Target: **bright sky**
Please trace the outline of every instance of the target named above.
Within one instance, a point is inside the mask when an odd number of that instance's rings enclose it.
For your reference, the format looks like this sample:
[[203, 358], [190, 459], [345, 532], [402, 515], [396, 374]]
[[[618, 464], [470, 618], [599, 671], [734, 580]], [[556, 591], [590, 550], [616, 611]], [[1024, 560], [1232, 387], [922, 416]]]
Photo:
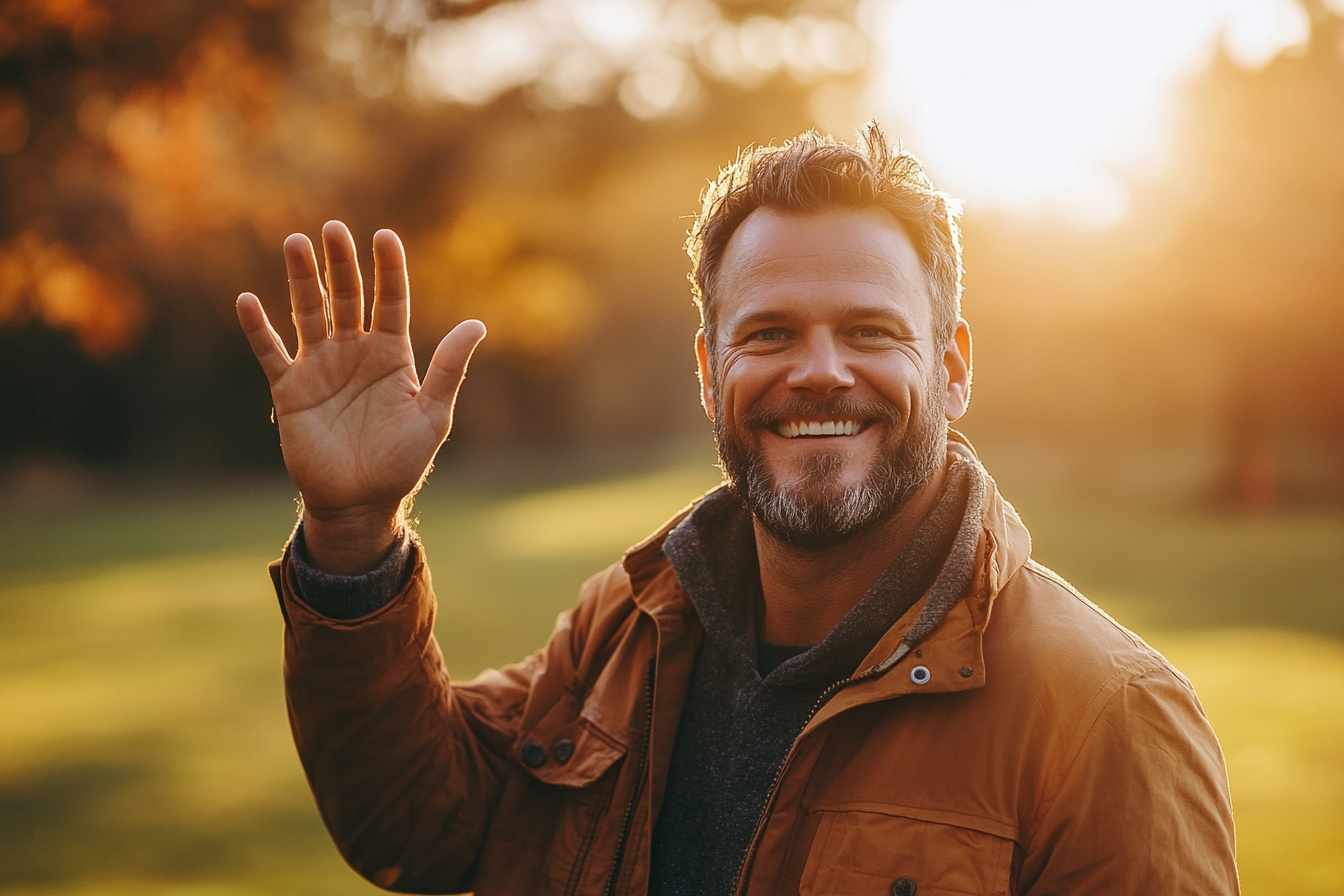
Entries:
[[[1238, 63], [1256, 67], [1309, 35], [1308, 17], [1295, 0], [860, 0], [859, 31], [846, 22], [803, 11], [806, 4], [780, 18], [758, 14], [738, 22], [710, 0], [513, 0], [469, 18], [427, 24], [412, 51], [411, 84], [422, 95], [471, 104], [487, 103], [507, 89], [529, 84], [538, 100], [557, 109], [600, 101], [614, 90], [629, 113], [643, 120], [674, 116], [695, 108], [705, 78], [751, 86], [783, 69], [814, 89], [813, 108], [818, 125], [844, 136], [874, 114], [924, 160], [939, 185], [978, 208], [1001, 208], [1024, 214], [1061, 214], [1083, 224], [1106, 224], [1119, 219], [1128, 204], [1126, 177], [1160, 168], [1170, 151], [1179, 85], [1208, 64], [1220, 40]], [[360, 16], [339, 16], [327, 43], [333, 58], [357, 59]], [[844, 81], [871, 60], [870, 47], [878, 52], [868, 95], [856, 104]], [[384, 27], [414, 30], [393, 16]], [[1344, 13], [1344, 0], [1325, 1]], [[420, 9], [402, 2], [386, 9]]]
[[881, 48], [882, 61], [863, 106], [905, 139], [906, 146], [922, 158], [941, 187], [979, 207], [998, 207], [1025, 214], [1056, 213], [1086, 224], [1108, 224], [1122, 215], [1129, 200], [1123, 174], [1159, 167], [1170, 148], [1177, 87], [1181, 80], [1206, 65], [1220, 36], [1237, 62], [1259, 66], [1285, 47], [1301, 43], [1309, 33], [1306, 15], [1293, 0], [866, 0], [865, 27]]

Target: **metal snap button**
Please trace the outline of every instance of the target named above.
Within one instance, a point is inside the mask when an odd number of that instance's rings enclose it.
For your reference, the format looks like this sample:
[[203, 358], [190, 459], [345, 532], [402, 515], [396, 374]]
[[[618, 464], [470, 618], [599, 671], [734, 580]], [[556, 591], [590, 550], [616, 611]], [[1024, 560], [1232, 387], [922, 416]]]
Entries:
[[917, 665], [911, 669], [910, 677], [913, 682], [918, 685], [924, 685], [931, 679], [931, 671], [925, 665]]
[[555, 761], [560, 764], [566, 764], [575, 752], [575, 746], [573, 741], [568, 738], [560, 738], [553, 744], [551, 754]]
[[970, 678], [973, 674], [973, 669], [968, 666], [964, 666], [959, 669], [959, 674], [964, 678]]
[[902, 877], [895, 880], [890, 887], [890, 893], [894, 896], [914, 896], [917, 892], [917, 885], [913, 880], [907, 877]]
[[547, 753], [542, 744], [536, 741], [530, 741], [523, 746], [521, 753], [521, 757], [524, 764], [531, 768], [538, 768], [545, 764], [547, 757]]

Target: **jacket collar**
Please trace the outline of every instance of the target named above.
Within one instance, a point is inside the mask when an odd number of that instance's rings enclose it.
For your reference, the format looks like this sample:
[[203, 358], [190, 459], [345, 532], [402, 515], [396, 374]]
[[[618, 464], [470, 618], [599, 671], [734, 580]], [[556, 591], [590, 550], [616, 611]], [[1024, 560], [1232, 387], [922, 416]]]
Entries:
[[[949, 611], [941, 624], [907, 652], [901, 653], [902, 640], [919, 619], [928, 601], [928, 594], [909, 609], [881, 638], [858, 669], [855, 678], [870, 676], [835, 695], [813, 723], [847, 706], [902, 694], [957, 691], [982, 686], [985, 674], [981, 640], [990, 618], [993, 603], [1004, 583], [1027, 562], [1031, 547], [1029, 534], [1012, 505], [1001, 496], [991, 476], [985, 472], [985, 498], [981, 510], [981, 531], [972, 578], [964, 598]], [[654, 617], [667, 614], [694, 615], [689, 602], [661, 548], [668, 535], [693, 509], [699, 499], [672, 516], [660, 529], [628, 550], [622, 560], [636, 605]], [[949, 430], [949, 438], [979, 460], [968, 438], [955, 430]], [[909, 673], [922, 664], [930, 674], [923, 684]], [[874, 666], [886, 666], [878, 672], [872, 672]]]
[[[915, 645], [906, 645], [903, 641], [922, 613], [928, 599], [927, 594], [885, 633], [856, 672], [849, 686], [839, 691], [810, 722], [809, 729], [852, 706], [889, 699], [906, 694], [955, 692], [982, 687], [986, 677], [983, 642], [994, 604], [1004, 584], [1028, 561], [1031, 546], [1029, 532], [1010, 503], [1000, 494], [992, 478], [986, 472], [986, 493], [981, 515], [981, 530], [972, 577], [965, 596], [947, 614], [940, 625]], [[951, 436], [969, 449], [971, 444], [959, 433], [952, 431]]]
[[[629, 578], [633, 598], [636, 605], [654, 617], [664, 613], [693, 613], [690, 602], [674, 575], [669, 561], [663, 553], [663, 544], [671, 531], [685, 519], [702, 499], [703, 495], [678, 511], [654, 533], [628, 549], [622, 559], [622, 564]], [[656, 582], [660, 587], [653, 587]]]

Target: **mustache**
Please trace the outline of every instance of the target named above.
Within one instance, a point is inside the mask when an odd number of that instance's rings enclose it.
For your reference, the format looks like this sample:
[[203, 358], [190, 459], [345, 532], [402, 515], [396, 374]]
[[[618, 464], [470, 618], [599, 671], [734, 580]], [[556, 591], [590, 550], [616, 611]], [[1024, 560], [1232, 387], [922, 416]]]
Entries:
[[753, 407], [742, 416], [742, 424], [749, 429], [769, 427], [787, 418], [814, 417], [853, 418], [863, 421], [877, 421], [895, 425], [902, 419], [899, 411], [889, 403], [873, 399], [838, 396], [822, 400], [797, 397]]

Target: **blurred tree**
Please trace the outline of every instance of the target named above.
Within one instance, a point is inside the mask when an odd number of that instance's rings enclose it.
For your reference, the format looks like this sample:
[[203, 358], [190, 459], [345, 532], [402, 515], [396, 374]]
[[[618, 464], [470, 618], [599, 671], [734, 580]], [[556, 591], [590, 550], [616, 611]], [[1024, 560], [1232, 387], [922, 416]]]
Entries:
[[1078, 484], [1185, 488], [1203, 479], [1219, 503], [1256, 511], [1287, 499], [1344, 500], [1344, 130], [1344, 20], [1316, 4], [1310, 41], [1256, 68], [1240, 67], [1222, 53], [1184, 88], [1174, 155], [1164, 171], [1134, 182], [1131, 208], [1122, 223], [1090, 232], [1051, 221], [1025, 221], [971, 210], [967, 220], [967, 308], [977, 328], [977, 400], [967, 424], [972, 433], [1066, 446], [1062, 459]]
[[[698, 188], [729, 146], [808, 127], [814, 106], [855, 81], [867, 57], [867, 42], [848, 21], [849, 0], [806, 5], [654, 0], [469, 2], [268, 0], [19, 0], [0, 12], [0, 337], [11, 342], [48, 331], [71, 333], [60, 351], [28, 353], [19, 408], [77, 407], [109, 392], [126, 413], [103, 416], [95, 432], [24, 411], [8, 421], [0, 455], [70, 454], [160, 464], [274, 462], [277, 456], [265, 389], [234, 327], [230, 297], [244, 287], [260, 291], [274, 318], [287, 319], [279, 245], [285, 234], [343, 217], [365, 243], [376, 225], [398, 228], [410, 247], [417, 302], [415, 338], [425, 344], [463, 313], [480, 315], [494, 327], [465, 400], [463, 440], [487, 446], [607, 439], [644, 443], [679, 431], [694, 414], [694, 389], [665, 375], [690, 363], [672, 359], [666, 329], [694, 331], [678, 244]], [[89, 383], [79, 402], [69, 401], [70, 382]], [[88, 374], [73, 381], [61, 372], [72, 365]], [[60, 402], [44, 388], [66, 382]]]
[[[287, 36], [293, 8], [266, 4], [31, 0], [6, 4], [0, 22], [0, 299], [0, 339], [15, 345], [25, 369], [8, 371], [4, 385], [18, 414], [8, 418], [0, 452], [38, 457], [63, 454], [110, 460], [151, 445], [159, 457], [170, 455], [208, 404], [202, 375], [218, 358], [218, 339], [180, 348], [184, 336], [165, 313], [183, 296], [196, 295], [220, 268], [210, 264], [209, 240], [191, 240], [208, 223], [227, 233], [229, 186], [228, 154], [217, 149], [241, 131], [244, 144], [260, 130], [258, 122], [274, 109], [274, 82], [294, 53]], [[174, 354], [191, 359], [175, 380], [160, 362]], [[73, 422], [91, 407], [120, 409]], [[208, 101], [212, 80], [230, 89]]]
[[1178, 158], [1166, 185], [1176, 214], [1171, 240], [1155, 260], [1147, 286], [1155, 297], [1182, 310], [1176, 325], [1214, 346], [1223, 383], [1219, 403], [1226, 466], [1218, 486], [1222, 497], [1247, 508], [1269, 507], [1292, 490], [1331, 488], [1344, 497], [1344, 277], [1344, 20], [1321, 4], [1308, 4], [1315, 21], [1307, 46], [1283, 54], [1257, 72], [1240, 68], [1221, 56], [1189, 89]]

